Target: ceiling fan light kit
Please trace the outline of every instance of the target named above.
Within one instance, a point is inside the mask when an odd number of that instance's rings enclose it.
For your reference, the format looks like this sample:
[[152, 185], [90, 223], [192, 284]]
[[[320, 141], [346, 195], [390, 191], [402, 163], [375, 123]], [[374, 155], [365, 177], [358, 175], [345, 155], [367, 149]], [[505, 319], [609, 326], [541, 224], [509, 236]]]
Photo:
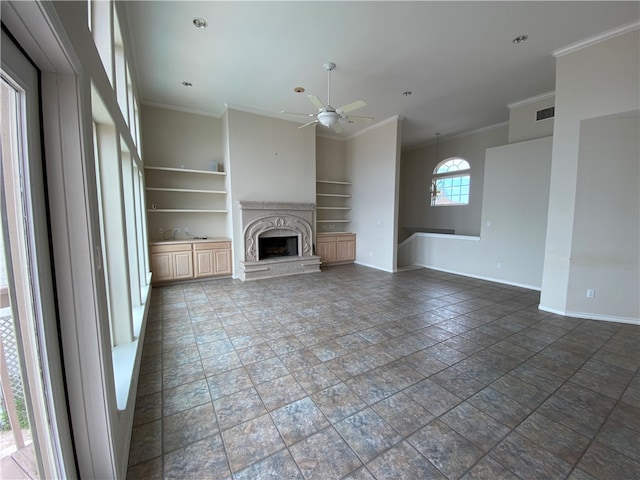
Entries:
[[[327, 102], [326, 106], [316, 95], [308, 95], [310, 102], [318, 109], [317, 113], [309, 114], [281, 111], [281, 113], [293, 115], [300, 115], [314, 117], [316, 119], [301, 126], [299, 128], [320, 124], [331, 129], [336, 133], [340, 133], [344, 131], [340, 124], [340, 120], [344, 120], [351, 124], [360, 121], [370, 124], [373, 122], [373, 117], [346, 115], [349, 112], [363, 107], [367, 105], [366, 101], [360, 99], [338, 108], [332, 107], [330, 97], [331, 90], [330, 75], [332, 70], [336, 68], [336, 64], [332, 62], [328, 62], [322, 65], [327, 71], [328, 80], [327, 83]], [[296, 92], [301, 93], [296, 88]]]
[[325, 112], [319, 112], [317, 115], [318, 121], [323, 125], [330, 128], [334, 126], [338, 121], [339, 118], [337, 113], [332, 111], [327, 111]]

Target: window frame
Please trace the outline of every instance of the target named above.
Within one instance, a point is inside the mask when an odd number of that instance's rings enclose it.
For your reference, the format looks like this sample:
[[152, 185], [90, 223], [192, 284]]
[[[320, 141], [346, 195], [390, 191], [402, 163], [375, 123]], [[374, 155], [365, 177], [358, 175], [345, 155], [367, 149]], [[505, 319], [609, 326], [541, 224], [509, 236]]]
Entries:
[[[471, 202], [471, 164], [465, 158], [457, 156], [452, 156], [438, 162], [433, 170], [431, 177], [429, 198], [430, 196], [430, 207], [437, 207], [468, 206]], [[467, 196], [467, 203], [458, 202], [452, 203], [437, 203], [440, 192], [437, 188], [437, 182], [446, 179], [457, 179], [460, 178], [468, 178], [467, 192], [458, 194], [455, 197]], [[444, 172], [438, 172], [445, 164], [459, 160], [468, 166], [465, 168], [459, 168]], [[458, 185], [458, 187], [463, 187], [466, 185]]]

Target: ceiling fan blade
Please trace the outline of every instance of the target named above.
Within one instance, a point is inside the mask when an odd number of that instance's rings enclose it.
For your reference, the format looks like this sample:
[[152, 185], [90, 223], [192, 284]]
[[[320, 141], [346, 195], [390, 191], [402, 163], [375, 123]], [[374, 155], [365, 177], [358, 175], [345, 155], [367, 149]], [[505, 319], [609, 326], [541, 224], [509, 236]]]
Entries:
[[315, 115], [316, 114], [309, 113], [291, 112], [282, 110], [280, 113], [282, 114], [291, 115], [306, 116], [310, 117], [314, 117]]
[[352, 122], [361, 122], [365, 123], [369, 125], [373, 123], [374, 119], [373, 117], [367, 116], [349, 115], [347, 116], [346, 117], [347, 121]]
[[308, 126], [317, 124], [318, 122], [318, 120], [314, 120], [298, 127], [300, 129], [301, 129]]
[[342, 133], [344, 130], [342, 126], [338, 123], [337, 123], [332, 126], [334, 132], [340, 134], [338, 133]]
[[354, 110], [361, 108], [367, 105], [367, 101], [360, 99], [345, 105], [335, 110], [341, 113], [347, 113]]
[[326, 108], [319, 98], [314, 95], [308, 95], [308, 97], [312, 104], [321, 110], [326, 111]]

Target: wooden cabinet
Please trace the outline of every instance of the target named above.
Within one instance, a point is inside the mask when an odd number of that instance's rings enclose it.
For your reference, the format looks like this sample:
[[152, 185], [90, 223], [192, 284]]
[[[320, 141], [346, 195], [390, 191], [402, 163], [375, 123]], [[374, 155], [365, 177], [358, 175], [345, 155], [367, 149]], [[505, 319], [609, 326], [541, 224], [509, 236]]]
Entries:
[[317, 239], [316, 250], [316, 254], [321, 257], [321, 262], [325, 264], [335, 262], [337, 258], [337, 246], [336, 242], [319, 235], [318, 235]]
[[203, 278], [221, 275], [230, 275], [232, 271], [231, 250], [231, 241], [226, 239], [211, 241], [158, 242], [150, 245], [152, 278], [152, 283], [160, 283], [197, 278]]
[[193, 278], [193, 259], [192, 252], [174, 252], [173, 255], [173, 264], [174, 272], [173, 279], [179, 280]]
[[337, 238], [337, 255], [336, 262], [351, 262], [355, 261], [355, 235], [342, 235]]
[[338, 264], [351, 263], [355, 261], [356, 253], [356, 237], [354, 233], [346, 233], [337, 235], [323, 234], [318, 234], [316, 244], [316, 254], [321, 257], [322, 264]]
[[190, 278], [193, 278], [193, 264], [192, 249], [190, 244], [166, 244], [164, 245], [152, 245], [150, 250], [151, 256], [151, 269], [153, 273], [153, 282], [160, 282]]
[[229, 243], [229, 248], [213, 249], [214, 267], [214, 275], [232, 275], [231, 247]]
[[206, 243], [193, 243], [194, 259], [194, 269], [196, 278], [219, 275], [228, 275], [232, 273], [231, 266], [231, 242], [210, 242]]

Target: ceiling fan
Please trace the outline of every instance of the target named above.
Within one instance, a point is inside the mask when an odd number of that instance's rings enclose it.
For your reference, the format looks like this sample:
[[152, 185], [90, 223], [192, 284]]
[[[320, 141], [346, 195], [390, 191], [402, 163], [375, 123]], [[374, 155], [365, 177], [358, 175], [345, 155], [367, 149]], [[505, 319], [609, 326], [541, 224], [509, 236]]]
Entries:
[[373, 121], [373, 117], [353, 115], [346, 115], [350, 112], [363, 107], [367, 105], [366, 101], [360, 99], [337, 108], [330, 105], [330, 79], [331, 71], [337, 67], [335, 63], [330, 62], [323, 65], [327, 71], [328, 79], [328, 84], [327, 105], [323, 104], [321, 100], [315, 95], [308, 95], [309, 99], [314, 106], [318, 108], [318, 113], [306, 114], [293, 112], [281, 111], [281, 113], [291, 115], [302, 115], [310, 117], [315, 117], [315, 119], [299, 127], [302, 128], [319, 123], [324, 126], [333, 129], [337, 134], [345, 131], [338, 121], [344, 120], [350, 123], [359, 122], [363, 122], [370, 125]]

